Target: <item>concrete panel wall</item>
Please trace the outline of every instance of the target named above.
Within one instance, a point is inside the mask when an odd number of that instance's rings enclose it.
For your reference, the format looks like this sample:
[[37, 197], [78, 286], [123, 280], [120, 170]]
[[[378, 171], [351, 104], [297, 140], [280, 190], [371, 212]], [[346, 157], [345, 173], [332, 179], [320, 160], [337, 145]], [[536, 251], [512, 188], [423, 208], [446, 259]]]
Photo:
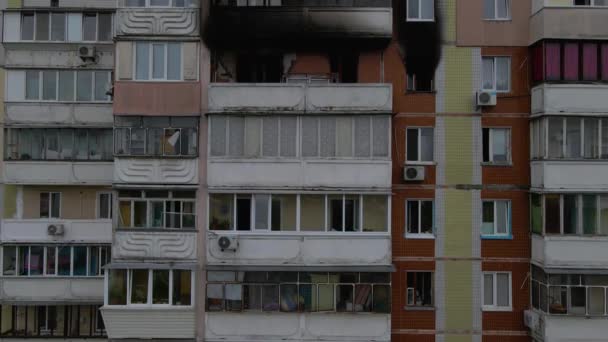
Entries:
[[105, 306], [100, 309], [107, 329], [109, 339], [124, 339], [128, 338], [139, 339], [193, 339], [195, 336], [195, 309], [190, 307], [184, 308], [175, 307], [169, 308], [153, 308], [149, 306], [143, 306], [139, 308], [116, 308]]
[[116, 158], [114, 164], [114, 182], [119, 183], [142, 184], [198, 184], [198, 167], [199, 159], [148, 159], [126, 158]]
[[604, 161], [582, 161], [533, 161], [531, 164], [531, 184], [533, 188], [542, 188], [548, 191], [604, 191], [608, 190], [608, 180], [605, 178], [608, 171], [608, 162]]
[[113, 69], [114, 63], [114, 58], [113, 45], [109, 44], [96, 44], [96, 58], [94, 63], [86, 63], [79, 57], [78, 50], [79, 45], [75, 44], [49, 44], [21, 43], [8, 46], [5, 51], [5, 64], [7, 68], [72, 68], [96, 70], [109, 70]]
[[604, 114], [608, 114], [608, 108], [606, 105], [606, 99], [608, 96], [608, 85], [600, 84], [543, 84], [532, 89], [532, 114], [539, 114], [572, 115], [581, 114], [585, 115]]
[[530, 0], [519, 0], [511, 2], [511, 20], [486, 20], [483, 18], [484, 4], [483, 0], [461, 1], [457, 7], [457, 44], [460, 46], [527, 46], [529, 35]]
[[22, 162], [12, 161], [4, 163], [4, 182], [12, 184], [42, 184], [65, 185], [110, 185], [112, 182], [112, 176], [113, 162], [60, 162], [26, 161]]
[[[579, 236], [543, 236], [533, 235], [532, 240], [532, 245], [533, 261], [548, 267], [570, 268], [577, 269], [604, 269], [608, 267], [608, 238], [600, 236], [585, 237]], [[586, 252], [581, 253], [582, 249]]]
[[151, 116], [156, 115], [163, 116], [170, 115], [199, 116], [201, 111], [201, 86], [199, 82], [115, 82], [114, 113], [118, 115], [147, 115]]
[[199, 20], [200, 9], [194, 8], [171, 8], [157, 9], [147, 8], [143, 9], [131, 8], [126, 9], [119, 9], [116, 14], [116, 35], [119, 36], [177, 36], [182, 37], [189, 36], [194, 37], [200, 35]]
[[[43, 243], [71, 243], [75, 242], [84, 243], [112, 243], [112, 224], [111, 220], [55, 220], [42, 219], [40, 220], [2, 220], [2, 230], [0, 236], [0, 241], [5, 242], [13, 242], [24, 243], [28, 242]], [[64, 226], [64, 235], [49, 235], [46, 228], [51, 224], [60, 224]]]
[[176, 260], [190, 260], [195, 261], [197, 256], [197, 248], [196, 244], [197, 232], [182, 232], [176, 231], [162, 232], [154, 231], [150, 232], [144, 231], [129, 231], [123, 230], [115, 232], [115, 239], [112, 251], [112, 257], [115, 259], [121, 259], [136, 260], [140, 259], [149, 260], [153, 259]]
[[608, 21], [608, 8], [604, 7], [592, 8], [576, 7], [578, 8], [566, 7], [545, 7], [531, 17], [530, 24], [530, 38], [529, 43], [532, 44], [542, 39], [595, 39], [608, 35], [608, 26], [604, 24]]
[[38, 277], [26, 278], [22, 277], [10, 278], [4, 277], [1, 281], [1, 291], [0, 298], [5, 301], [29, 301], [39, 303], [64, 303], [68, 302], [79, 303], [103, 303], [103, 278], [97, 277], [80, 278], [76, 277], [68, 277], [60, 278], [48, 277], [42, 278]]
[[6, 104], [6, 112], [5, 123], [10, 124], [36, 126], [51, 126], [55, 125], [62, 126], [73, 126], [112, 127], [113, 121], [112, 104], [75, 103], [71, 104], [67, 103], [11, 102]]

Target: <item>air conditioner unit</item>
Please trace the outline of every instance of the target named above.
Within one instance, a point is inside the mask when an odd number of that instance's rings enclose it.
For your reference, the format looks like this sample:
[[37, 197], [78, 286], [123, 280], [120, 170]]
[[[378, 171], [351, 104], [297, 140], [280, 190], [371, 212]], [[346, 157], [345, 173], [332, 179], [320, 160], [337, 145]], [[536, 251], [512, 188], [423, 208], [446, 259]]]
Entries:
[[539, 323], [540, 319], [539, 314], [531, 310], [525, 310], [524, 313], [524, 322], [525, 326], [526, 326], [532, 330], [537, 330], [539, 326]]
[[495, 106], [497, 103], [497, 96], [495, 91], [494, 91], [481, 90], [477, 92], [477, 106]]
[[50, 224], [49, 226], [48, 224], [47, 231], [48, 235], [59, 236], [64, 235], [64, 225], [62, 224]]
[[95, 47], [90, 45], [83, 45], [78, 47], [78, 54], [80, 58], [84, 60], [87, 59], [95, 59], [96, 56]]
[[407, 166], [407, 164], [404, 168], [404, 172], [403, 176], [405, 181], [423, 181], [425, 178], [425, 167], [423, 166]]
[[238, 248], [238, 241], [237, 237], [229, 236], [220, 236], [217, 241], [219, 247], [221, 251], [236, 251]]

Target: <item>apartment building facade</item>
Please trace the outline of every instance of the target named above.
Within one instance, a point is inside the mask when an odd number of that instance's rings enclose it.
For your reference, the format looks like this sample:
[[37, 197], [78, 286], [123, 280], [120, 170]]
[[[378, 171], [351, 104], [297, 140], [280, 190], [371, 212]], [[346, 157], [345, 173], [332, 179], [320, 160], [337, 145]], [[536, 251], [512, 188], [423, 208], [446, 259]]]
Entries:
[[97, 339], [106, 337], [104, 322], [98, 310], [103, 303], [103, 266], [109, 263], [112, 238], [112, 124], [111, 75], [114, 67], [113, 30], [114, 5], [108, 2], [88, 1], [25, 1], [2, 2], [2, 47], [3, 75], [2, 132], [3, 154], [2, 163], [3, 203], [0, 236], [2, 255], [0, 336], [4, 340], [31, 338]]
[[606, 242], [606, 186], [604, 176], [606, 152], [606, 82], [608, 78], [608, 33], [605, 23], [608, 16], [608, 3], [601, 1], [534, 1], [531, 9], [530, 30], [530, 56], [532, 64], [531, 159], [531, 192], [530, 207], [532, 239], [531, 296], [531, 309], [527, 314], [527, 323], [535, 341], [593, 341], [606, 339], [606, 287], [608, 283], [606, 277], [607, 264], [603, 246]]

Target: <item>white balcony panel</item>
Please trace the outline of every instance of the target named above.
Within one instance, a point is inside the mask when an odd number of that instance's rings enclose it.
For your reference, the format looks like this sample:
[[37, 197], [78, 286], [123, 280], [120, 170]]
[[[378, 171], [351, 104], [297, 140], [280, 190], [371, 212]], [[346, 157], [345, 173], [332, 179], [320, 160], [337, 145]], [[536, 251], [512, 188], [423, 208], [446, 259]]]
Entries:
[[79, 126], [112, 127], [113, 123], [112, 103], [105, 104], [77, 103], [72, 104], [66, 103], [15, 102], [10, 102], [5, 104], [6, 111], [5, 122], [9, 124], [24, 124], [29, 126], [34, 125], [46, 126], [51, 125], [64, 125]]
[[532, 335], [545, 342], [605, 342], [608, 335], [608, 326], [606, 318], [579, 317], [550, 315], [540, 314], [539, 324], [532, 331]]
[[104, 279], [99, 277], [5, 277], [1, 281], [2, 284], [0, 298], [4, 301], [18, 302], [59, 303], [103, 303], [104, 293], [103, 294]]
[[241, 186], [254, 187], [320, 187], [391, 188], [391, 170], [392, 166], [390, 160], [302, 160], [280, 161], [243, 159], [239, 160], [229, 160], [209, 159], [208, 166], [208, 186], [227, 187]]
[[112, 184], [112, 176], [113, 162], [81, 162], [39, 161], [8, 161], [4, 163], [4, 181], [9, 184], [46, 185], [108, 185]]
[[[84, 0], [58, 0], [58, 7], [77, 8], [97, 8], [114, 9], [116, 5], [115, 1]], [[23, 7], [51, 7], [50, 0], [23, 0]]]
[[608, 114], [608, 106], [606, 106], [606, 98], [608, 98], [608, 85], [600, 84], [543, 84], [532, 89], [532, 114], [582, 115]]
[[[580, 6], [576, 7], [572, 6], [573, 1], [565, 0], [557, 0], [552, 3], [546, 1], [546, 5], [531, 16], [530, 27], [530, 44], [542, 39], [596, 39], [608, 35], [608, 8], [604, 7], [594, 7], [592, 8]], [[560, 6], [564, 4], [568, 6]]]
[[[296, 266], [311, 265], [319, 265], [386, 266], [391, 264], [391, 241], [389, 235], [367, 235], [363, 233], [337, 234], [333, 233], [305, 234], [291, 233], [263, 234], [236, 234], [232, 232], [215, 231], [207, 234], [207, 263], [213, 265], [229, 264], [234, 265], [292, 265]], [[218, 244], [219, 237], [226, 235], [237, 236], [238, 246], [236, 251], [222, 251]]]
[[390, 341], [391, 327], [390, 314], [363, 314], [341, 313], [250, 313], [206, 312], [205, 317], [205, 341], [266, 341], [270, 342], [281, 341], [325, 341], [329, 342], [340, 341]]
[[111, 307], [105, 306], [100, 309], [103, 317], [109, 339], [192, 339], [195, 337], [195, 326], [196, 324], [194, 308], [159, 308], [143, 307], [139, 308]]
[[608, 161], [600, 161], [583, 160], [579, 161], [533, 161], [531, 164], [531, 182], [533, 188], [542, 188], [549, 191], [553, 190], [556, 191], [603, 191], [608, 190], [608, 179], [606, 176], [608, 173]]
[[197, 234], [194, 232], [181, 232], [175, 231], [167, 232], [151, 231], [153, 232], [141, 231], [130, 231], [122, 230], [116, 232], [112, 252], [113, 259], [148, 259], [185, 260], [196, 260], [197, 256]]
[[104, 70], [113, 69], [114, 63], [114, 55], [112, 42], [101, 44], [94, 44], [96, 49], [96, 59], [94, 64], [87, 65], [79, 56], [78, 49], [79, 45], [92, 45], [86, 42], [70, 43], [57, 42], [59, 43], [18, 43], [5, 46], [5, 68], [68, 68], [81, 69], [84, 67], [96, 70]]
[[114, 169], [114, 180], [116, 183], [137, 184], [191, 184], [193, 185], [198, 183], [198, 163], [199, 159], [163, 159], [141, 158], [115, 158]]
[[129, 8], [125, 9], [119, 9], [116, 14], [116, 36], [152, 36], [156, 35], [179, 36], [199, 36], [199, 23], [200, 9], [196, 8], [165, 8], [161, 9], [143, 8]]
[[[112, 243], [112, 221], [108, 219], [91, 220], [31, 219], [6, 219], [2, 221], [2, 228], [0, 231], [0, 241], [4, 243], [16, 242], [23, 243], [27, 242], [30, 243]], [[64, 235], [49, 235], [46, 230], [50, 224], [61, 224], [64, 228]]]
[[337, 84], [315, 85], [281, 84], [211, 83], [208, 92], [209, 102], [209, 112], [216, 113], [228, 112], [297, 113], [392, 113], [392, 86], [388, 84]]
[[608, 237], [602, 236], [591, 236], [587, 237], [577, 236], [543, 236], [533, 235], [532, 240], [532, 260], [546, 267], [582, 269], [604, 269], [608, 268]]

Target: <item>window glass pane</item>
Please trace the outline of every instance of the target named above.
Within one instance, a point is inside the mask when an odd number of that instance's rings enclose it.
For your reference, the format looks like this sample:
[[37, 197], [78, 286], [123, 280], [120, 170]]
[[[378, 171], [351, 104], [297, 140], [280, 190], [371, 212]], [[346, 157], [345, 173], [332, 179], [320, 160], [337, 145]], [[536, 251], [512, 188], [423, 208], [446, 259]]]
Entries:
[[59, 71], [59, 101], [74, 101], [74, 71]]
[[18, 248], [18, 259], [19, 271], [19, 275], [26, 276], [29, 274], [29, 247], [27, 246], [21, 246], [19, 247]]
[[561, 49], [559, 43], [545, 43], [546, 72], [546, 80], [561, 80]]
[[56, 100], [57, 98], [56, 86], [57, 78], [57, 71], [42, 71], [43, 83], [43, 93], [42, 100]]
[[197, 145], [198, 141], [197, 130], [192, 128], [183, 128], [180, 135], [181, 151], [181, 155], [188, 155], [193, 156], [197, 155]]
[[[56, 273], [56, 256], [57, 248], [55, 247], [48, 246], [46, 249], [46, 274], [49, 275], [55, 275]], [[8, 261], [10, 265], [11, 259], [7, 259], [5, 258], [4, 261], [9, 260]], [[13, 252], [13, 260], [14, 258], [14, 250]], [[8, 248], [10, 249], [10, 247], [5, 247], [5, 249]]]
[[229, 122], [229, 156], [243, 156], [244, 148], [245, 129], [243, 117], [230, 117]]
[[583, 205], [583, 234], [596, 234], [597, 218], [597, 195], [582, 195]]
[[343, 206], [344, 202], [343, 201], [343, 196], [339, 195], [329, 195], [328, 198], [328, 229], [335, 231], [343, 231], [343, 213], [344, 215]]
[[604, 304], [606, 303], [605, 298], [605, 289], [602, 287], [589, 287], [588, 290], [587, 306], [589, 315], [604, 315]]
[[143, 304], [147, 303], [148, 285], [148, 272], [150, 271], [143, 269], [145, 270], [131, 270], [131, 303], [136, 304]]
[[275, 285], [266, 285], [262, 287], [262, 307], [263, 311], [279, 311], [279, 286]]
[[336, 285], [336, 312], [352, 312], [354, 308], [353, 304], [354, 298], [354, 289], [352, 285]]
[[484, 19], [494, 19], [495, 17], [495, 4], [496, 0], [484, 0]]
[[150, 0], [150, 6], [169, 6], [169, 4], [170, 0]]
[[31, 246], [30, 249], [29, 272], [30, 275], [43, 275], [44, 259], [44, 247], [40, 246]]
[[65, 13], [52, 13], [51, 30], [51, 41], [64, 41], [66, 34], [66, 18]]
[[352, 157], [353, 153], [353, 134], [352, 130], [353, 126], [353, 120], [349, 117], [337, 117], [336, 120], [336, 155], [339, 157]]
[[542, 199], [541, 195], [535, 194], [531, 194], [531, 219], [532, 231], [533, 233], [542, 234]]
[[421, 9], [422, 19], [434, 19], [434, 0], [420, 0]]
[[181, 129], [165, 129], [164, 131], [163, 144], [162, 142], [163, 148], [163, 153], [166, 155], [176, 155], [180, 153], [181, 147]]
[[91, 101], [93, 93], [92, 91], [93, 81], [93, 71], [77, 71], [77, 101]]
[[483, 278], [484, 280], [483, 284], [484, 288], [484, 292], [483, 305], [494, 305], [493, 295], [494, 287], [493, 283], [494, 279], [493, 278], [493, 274], [484, 274]]
[[482, 60], [482, 89], [494, 89], [495, 80], [494, 79], [495, 72], [494, 71], [494, 57], [483, 57]]
[[233, 220], [233, 195], [225, 194], [213, 194], [209, 196], [210, 220], [209, 225], [209, 229], [214, 230], [229, 230], [234, 227]]
[[584, 158], [597, 158], [599, 153], [599, 120], [595, 118], [584, 118]]
[[39, 71], [34, 71], [26, 70], [26, 81], [25, 100], [39, 100], [39, 75], [40, 75]]
[[560, 196], [555, 194], [546, 194], [545, 197], [545, 232], [548, 234], [560, 234]]
[[112, 269], [109, 271], [108, 288], [108, 301], [109, 305], [126, 305], [127, 287], [127, 270], [120, 270]]
[[99, 13], [98, 16], [99, 25], [98, 28], [98, 41], [112, 41], [112, 14], [108, 13]]
[[320, 117], [320, 141], [321, 145], [320, 147], [321, 153], [321, 157], [336, 157], [336, 117]]
[[496, 234], [509, 234], [509, 224], [510, 220], [509, 213], [510, 213], [509, 206], [510, 203], [507, 201], [495, 201], [496, 209], [496, 219], [497, 223], [496, 230], [497, 228]]
[[109, 101], [109, 96], [105, 93], [110, 87], [110, 81], [109, 79], [110, 73], [106, 71], [95, 71], [95, 101]]
[[82, 18], [83, 22], [83, 41], [96, 41], [97, 34], [96, 30], [97, 26], [97, 15], [93, 13], [84, 13]]
[[599, 195], [600, 199], [599, 209], [600, 221], [600, 225], [599, 229], [598, 234], [604, 235], [608, 235], [608, 196], [606, 195]]
[[548, 118], [549, 122], [548, 131], [548, 136], [549, 144], [548, 148], [549, 158], [563, 158], [563, 145], [564, 141], [563, 130], [563, 118]]
[[355, 312], [372, 312], [372, 286], [365, 284], [358, 284], [355, 286], [354, 305]]
[[571, 158], [581, 158], [581, 124], [582, 120], [578, 118], [566, 118], [566, 157]]
[[258, 285], [243, 285], [243, 310], [252, 311], [261, 311], [262, 307], [262, 286]]
[[[260, 157], [260, 142], [261, 138], [260, 135], [262, 119], [258, 117], [244, 117], [244, 154], [248, 157]], [[264, 124], [268, 124], [269, 127], [264, 127], [264, 147], [265, 149], [267, 140], [272, 146], [272, 153], [276, 156], [278, 152], [278, 119], [274, 118], [272, 123], [270, 123], [264, 118]], [[266, 129], [273, 125], [274, 123], [274, 130], [268, 132], [269, 136], [265, 136]]]
[[354, 195], [346, 195], [344, 202], [344, 230], [348, 232], [359, 231], [360, 227], [359, 218], [359, 210], [360, 206], [359, 201], [359, 196]]
[[312, 117], [304, 117], [301, 119], [302, 123], [302, 157], [314, 157], [318, 156], [318, 118]]
[[145, 129], [137, 129], [133, 128], [130, 132], [131, 139], [130, 140], [130, 154], [135, 155], [145, 155]]
[[492, 154], [493, 162], [504, 163], [508, 162], [509, 136], [510, 131], [507, 129], [491, 129], [492, 139]]
[[[208, 311], [213, 312], [222, 311], [224, 307], [223, 303], [224, 293], [223, 295], [224, 286], [221, 284], [207, 284], [207, 289], [206, 293], [207, 297], [207, 302], [206, 306]], [[174, 302], [175, 304], [175, 299]]]
[[420, 12], [419, 5], [419, 1], [421, 0], [407, 0], [407, 15], [408, 19], [414, 19], [419, 18], [419, 10]]
[[100, 274], [99, 263], [99, 251], [101, 247], [89, 247], [89, 260], [88, 275], [91, 276], [95, 276], [99, 274]]
[[181, 228], [181, 224], [182, 202], [180, 201], [165, 201], [165, 226], [168, 228]]
[[297, 204], [295, 195], [272, 195], [271, 206], [271, 229], [274, 231], [296, 231], [296, 210]]
[[173, 270], [173, 305], [191, 305], [191, 271], [187, 270]]
[[564, 46], [564, 80], [579, 80], [579, 47], [578, 43], [565, 43]]
[[564, 205], [563, 212], [564, 210], [564, 216], [563, 220], [564, 228], [564, 234], [577, 234], [578, 212], [578, 206], [577, 195], [563, 195]]
[[151, 228], [163, 228], [164, 226], [163, 216], [164, 212], [164, 208], [165, 202], [161, 201], [150, 201], [150, 219], [149, 224]]
[[152, 79], [161, 79], [165, 78], [165, 44], [152, 44], [153, 58], [152, 56], [153, 63]]
[[210, 131], [210, 146], [211, 144], [210, 150], [211, 156], [224, 156], [226, 153], [226, 131], [227, 121], [226, 117], [222, 116], [211, 116], [209, 120], [211, 128]]
[[604, 43], [601, 48], [601, 62], [600, 60], [601, 66], [601, 80], [605, 81], [608, 80], [608, 44]]
[[421, 201], [421, 223], [420, 232], [424, 234], [433, 234], [433, 201]]
[[501, 19], [506, 19], [510, 17], [510, 11], [509, 13], [510, 5], [510, 0], [497, 0], [497, 17]]
[[182, 228], [191, 228], [191, 229], [195, 228], [196, 224], [195, 203], [193, 202], [182, 202]]
[[406, 214], [407, 224], [407, 232], [411, 234], [416, 234], [420, 233], [419, 228], [419, 211], [420, 201], [407, 201], [407, 206], [406, 204], [407, 210]]
[[169, 304], [169, 270], [153, 270], [153, 284], [152, 291], [153, 289], [152, 304]]
[[497, 306], [507, 307], [510, 306], [509, 288], [510, 288], [509, 278], [509, 274], [503, 273], [498, 273], [496, 278], [497, 284], [496, 283], [497, 297]]
[[73, 249], [73, 276], [85, 276], [87, 273], [87, 247], [81, 246], [74, 246]]
[[494, 201], [484, 201], [482, 205], [482, 220], [483, 218], [482, 227], [482, 234], [487, 235], [491, 235], [495, 233], [494, 228], [495, 223], [494, 210]]
[[60, 129], [59, 132], [60, 145], [61, 151], [59, 157], [59, 159], [69, 160], [74, 158], [74, 140], [73, 142], [74, 137], [73, 135], [74, 131], [71, 129]]
[[150, 59], [149, 52], [149, 43], [137, 42], [136, 45], [136, 79], [141, 80], [145, 80], [149, 79], [149, 70], [150, 64], [149, 57]]
[[296, 149], [297, 141], [296, 143], [297, 131], [297, 117], [280, 117], [280, 157], [296, 157]]
[[583, 80], [593, 81], [598, 79], [598, 44], [594, 43], [584, 43], [583, 46]]
[[300, 198], [301, 213], [300, 222], [300, 230], [305, 231], [325, 231], [325, 197], [322, 195], [301, 195]]
[[383, 232], [387, 231], [387, 226], [388, 204], [387, 197], [385, 196], [363, 195], [363, 232]]
[[126, 0], [126, 7], [145, 7], [145, 4], [146, 0]]
[[[301, 312], [317, 312], [317, 289], [316, 285], [306, 284], [300, 284], [299, 287], [300, 309]], [[371, 295], [370, 297], [370, 305], [371, 303]]]
[[134, 204], [133, 209], [134, 207], [133, 214], [133, 221], [134, 219], [133, 226], [135, 227], [139, 227], [141, 228], [146, 227], [147, 223], [146, 221], [147, 211], [147, 202], [141, 201], [134, 201], [133, 204]]
[[23, 13], [22, 15], [21, 32], [21, 40], [34, 40], [34, 13]]
[[167, 43], [167, 80], [181, 80], [181, 43]]
[[45, 40], [49, 40], [49, 13], [41, 12], [37, 12], [35, 16], [36, 18], [36, 40], [45, 41]]
[[420, 137], [421, 143], [420, 141], [421, 147], [420, 145], [421, 153], [421, 161], [434, 161], [433, 154], [434, 145], [433, 138], [433, 134], [434, 128], [420, 128]]
[[40, 193], [39, 200], [39, 209], [40, 217], [43, 218], [49, 218], [50, 210], [50, 194], [48, 193]]
[[373, 307], [372, 311], [376, 313], [390, 313], [391, 309], [391, 291], [389, 285], [374, 285], [373, 290]]
[[510, 88], [510, 57], [496, 57], [496, 91], [508, 91]]
[[389, 143], [389, 118], [384, 116], [378, 117], [376, 116], [372, 118], [373, 140], [373, 157], [388, 157]]
[[226, 309], [228, 311], [240, 311], [242, 308], [242, 284], [226, 284], [224, 289], [225, 293], [224, 292]]
[[357, 116], [354, 118], [355, 124], [355, 130], [354, 134], [355, 138], [355, 157], [369, 157], [371, 152], [370, 147], [371, 138], [371, 134], [370, 117], [364, 116]]
[[408, 161], [417, 161], [419, 160], [418, 151], [418, 137], [419, 131], [416, 127], [412, 129], [407, 129], [407, 134], [406, 132], [407, 140], [406, 144], [407, 146], [407, 153], [406, 151]]
[[14, 246], [3, 246], [3, 275], [16, 275], [16, 271], [17, 257], [16, 253], [18, 248]]
[[65, 246], [62, 246], [58, 247], [58, 275], [63, 276], [69, 276], [71, 271], [70, 272], [71, 258], [71, 247]]

